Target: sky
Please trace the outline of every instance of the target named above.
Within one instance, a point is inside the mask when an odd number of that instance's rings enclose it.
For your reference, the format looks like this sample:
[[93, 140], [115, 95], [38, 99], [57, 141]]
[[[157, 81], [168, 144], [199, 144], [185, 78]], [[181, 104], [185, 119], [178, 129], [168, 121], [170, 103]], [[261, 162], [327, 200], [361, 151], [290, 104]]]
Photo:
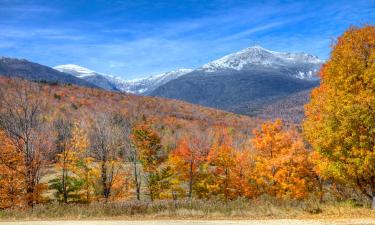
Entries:
[[0, 56], [22, 58], [52, 67], [61, 64], [77, 64], [102, 73], [114, 75], [127, 79], [131, 79], [160, 73], [180, 68], [195, 68], [230, 53], [258, 44], [269, 50], [292, 52], [306, 52], [324, 59], [329, 58], [330, 48], [336, 38], [352, 25], [360, 26], [366, 24], [375, 25], [375, 0], [312, 0], [308, 1], [274, 0], [266, 1], [234, 0], [67, 0], [0, 0]]

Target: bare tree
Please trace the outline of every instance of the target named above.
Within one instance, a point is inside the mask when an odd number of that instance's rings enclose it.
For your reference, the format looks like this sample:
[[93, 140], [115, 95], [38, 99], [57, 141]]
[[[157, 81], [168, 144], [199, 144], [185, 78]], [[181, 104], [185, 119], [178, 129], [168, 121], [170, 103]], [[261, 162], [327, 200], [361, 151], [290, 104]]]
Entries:
[[46, 104], [43, 99], [42, 86], [36, 83], [28, 82], [16, 79], [7, 81], [6, 85], [0, 86], [0, 128], [4, 130], [10, 138], [17, 150], [23, 157], [25, 167], [25, 171], [20, 171], [25, 178], [27, 203], [29, 206], [33, 206], [36, 202], [35, 196], [40, 179], [41, 173], [50, 146], [49, 138], [46, 136], [47, 132], [46, 123], [43, 122], [43, 117]]
[[113, 185], [121, 167], [119, 157], [123, 143], [121, 137], [121, 131], [116, 124], [112, 114], [108, 113], [98, 113], [95, 117], [93, 122], [90, 137], [91, 141], [91, 148], [95, 158], [99, 161], [100, 165], [101, 182], [102, 190], [102, 194], [106, 201], [109, 199]]
[[114, 120], [115, 123], [120, 129], [123, 145], [122, 150], [123, 148], [123, 154], [125, 162], [130, 163], [132, 167], [133, 175], [133, 181], [137, 200], [140, 200], [141, 188], [141, 175], [138, 150], [131, 144], [130, 137], [132, 125], [136, 121], [133, 121], [128, 117], [122, 114], [116, 114]]
[[141, 188], [141, 174], [139, 162], [139, 154], [137, 148], [136, 149], [133, 145], [130, 149], [129, 159], [132, 163], [133, 170], [134, 182], [136, 194], [137, 200], [140, 200]]
[[142, 176], [141, 172], [141, 168], [139, 156], [140, 156], [139, 151], [132, 143], [130, 139], [131, 132], [133, 127], [137, 124], [141, 122], [146, 122], [146, 116], [140, 112], [144, 111], [140, 105], [135, 104], [128, 108], [128, 115], [125, 123], [123, 123], [123, 136], [125, 140], [126, 145], [125, 152], [126, 159], [130, 162], [132, 166], [133, 176], [133, 182], [135, 189], [136, 196], [137, 200], [141, 200], [141, 189], [142, 181], [141, 176]]

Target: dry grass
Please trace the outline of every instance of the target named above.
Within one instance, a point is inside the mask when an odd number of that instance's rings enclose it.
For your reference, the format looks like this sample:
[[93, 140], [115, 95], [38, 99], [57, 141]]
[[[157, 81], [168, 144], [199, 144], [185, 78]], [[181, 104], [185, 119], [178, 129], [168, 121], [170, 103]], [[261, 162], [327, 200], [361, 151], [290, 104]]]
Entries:
[[269, 199], [265, 200], [261, 199], [251, 201], [244, 199], [228, 202], [218, 201], [194, 201], [191, 203], [187, 201], [158, 201], [153, 203], [147, 202], [133, 201], [110, 203], [94, 203], [87, 205], [72, 204], [66, 205], [54, 203], [38, 205], [32, 209], [16, 210], [6, 210], [0, 211], [0, 220], [34, 220], [57, 219], [101, 219], [105, 218], [120, 219], [226, 219], [284, 219], [288, 218], [311, 219], [348, 218], [375, 218], [375, 212], [366, 207], [357, 207], [349, 202], [341, 203], [328, 203], [322, 204], [311, 200], [302, 202], [292, 201], [284, 201]]

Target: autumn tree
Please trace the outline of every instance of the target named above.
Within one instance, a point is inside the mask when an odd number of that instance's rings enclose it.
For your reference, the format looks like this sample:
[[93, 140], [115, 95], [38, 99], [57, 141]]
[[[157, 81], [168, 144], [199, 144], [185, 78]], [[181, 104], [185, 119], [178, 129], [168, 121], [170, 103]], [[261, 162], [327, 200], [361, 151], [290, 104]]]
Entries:
[[25, 169], [23, 163], [22, 155], [18, 152], [16, 150], [10, 139], [7, 136], [5, 132], [0, 130], [0, 209], [9, 208], [22, 207], [26, 201], [25, 183], [24, 174]]
[[310, 103], [305, 106], [306, 119], [304, 123], [304, 134], [320, 158], [317, 164], [318, 171], [326, 178], [358, 189], [373, 202], [371, 207], [375, 210], [375, 93], [375, 27], [367, 25], [363, 27], [351, 27], [339, 38], [333, 47], [330, 57], [320, 72], [321, 80], [321, 85], [312, 91]]
[[95, 190], [97, 182], [99, 178], [99, 170], [97, 166], [96, 167], [95, 159], [87, 154], [85, 151], [79, 158], [77, 163], [77, 167], [75, 173], [76, 176], [79, 177], [82, 183], [81, 188], [80, 201], [84, 202], [89, 203], [93, 200], [95, 200]]
[[121, 130], [114, 119], [114, 113], [99, 113], [95, 115], [92, 121], [92, 125], [90, 131], [90, 140], [91, 148], [93, 155], [99, 164], [100, 176], [100, 181], [102, 190], [102, 194], [103, 198], [107, 201], [110, 197], [113, 186], [117, 181], [117, 179], [121, 179], [122, 160], [120, 154], [124, 145], [122, 137]]
[[251, 178], [257, 175], [254, 172], [255, 161], [253, 155], [249, 149], [241, 149], [235, 153], [233, 173], [232, 174], [233, 178], [232, 181], [235, 188], [235, 196], [247, 197], [250, 198], [255, 196], [259, 193]]
[[289, 128], [288, 130], [280, 119], [273, 122], [264, 123], [260, 129], [255, 129], [252, 141], [253, 146], [256, 152], [254, 174], [254, 179], [261, 193], [265, 193], [275, 197], [282, 198], [286, 197], [296, 199], [301, 199], [306, 198], [314, 186], [315, 177], [313, 171], [313, 167], [309, 160], [309, 155], [302, 138], [295, 129]]
[[209, 163], [212, 167], [212, 171], [215, 178], [215, 185], [211, 187], [216, 187], [217, 190], [212, 190], [214, 194], [218, 194], [223, 195], [225, 200], [233, 199], [236, 187], [233, 186], [233, 171], [235, 166], [236, 150], [232, 146], [232, 139], [231, 135], [227, 129], [219, 129], [217, 133], [216, 139], [210, 150], [209, 154], [207, 158]]
[[46, 105], [44, 101], [42, 87], [40, 84], [33, 83], [16, 79], [6, 81], [8, 84], [0, 89], [0, 128], [4, 130], [18, 154], [21, 154], [24, 171], [21, 172], [25, 180], [28, 206], [32, 206], [37, 202], [44, 185], [40, 183], [42, 169], [46, 161], [46, 157], [48, 157], [51, 146], [50, 138], [47, 131], [45, 120], [46, 120], [45, 113]]
[[[186, 134], [178, 141], [176, 149], [170, 154], [169, 161], [173, 171], [178, 176], [179, 180], [183, 181], [188, 183], [188, 196], [191, 200], [193, 196], [193, 187], [195, 184], [200, 168], [205, 161], [208, 154], [209, 147], [205, 137], [196, 132], [191, 131], [190, 135]], [[178, 181], [173, 181], [176, 183]]]
[[[83, 165], [80, 165], [81, 158], [87, 150], [88, 144], [88, 140], [86, 135], [77, 123], [72, 124], [70, 121], [59, 120], [56, 124], [58, 135], [58, 140], [57, 147], [60, 151], [57, 155], [56, 169], [61, 172], [58, 178], [50, 180], [50, 187], [56, 191], [56, 196], [58, 200], [67, 203], [71, 201], [80, 201], [81, 197], [81, 190], [86, 181], [87, 183], [87, 176], [85, 180], [81, 178], [79, 171]], [[89, 187], [85, 186], [87, 192]], [[87, 193], [86, 191], [86, 197], [88, 198]], [[85, 162], [89, 164], [89, 161]], [[89, 166], [88, 164], [83, 166]]]
[[[136, 199], [140, 201], [141, 193], [141, 187], [142, 181], [141, 176], [141, 172], [139, 160], [139, 153], [137, 148], [132, 144], [130, 139], [132, 127], [132, 125], [139, 121], [143, 120], [139, 115], [139, 110], [137, 112], [131, 111], [131, 115], [129, 115], [124, 113], [120, 113], [116, 114], [114, 119], [116, 123], [119, 127], [123, 144], [123, 150], [122, 154], [125, 162], [131, 164], [132, 170], [133, 182], [129, 183], [125, 182], [130, 186], [134, 187], [135, 191]], [[140, 107], [134, 107], [136, 108], [131, 110], [136, 110]]]
[[138, 150], [139, 154], [139, 159], [141, 163], [144, 172], [151, 201], [158, 197], [161, 190], [160, 189], [159, 183], [162, 177], [161, 175], [159, 166], [165, 161], [166, 155], [161, 144], [161, 140], [157, 133], [151, 129], [148, 125], [142, 124], [135, 126], [132, 131], [131, 138], [134, 147]]

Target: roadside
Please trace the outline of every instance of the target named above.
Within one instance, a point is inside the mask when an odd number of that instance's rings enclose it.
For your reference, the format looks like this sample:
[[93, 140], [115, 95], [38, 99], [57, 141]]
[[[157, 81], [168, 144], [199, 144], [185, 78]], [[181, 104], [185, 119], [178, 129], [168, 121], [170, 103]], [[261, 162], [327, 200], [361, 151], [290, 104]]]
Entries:
[[134, 220], [130, 221], [114, 220], [87, 220], [83, 221], [79, 220], [59, 221], [28, 221], [0, 222], [0, 225], [67, 225], [77, 225], [75, 224], [84, 225], [146, 225], [192, 225], [230, 225], [234, 224], [239, 225], [280, 225], [278, 224], [287, 225], [369, 225], [375, 224], [375, 219], [348, 219], [340, 220], [342, 219], [332, 220], [305, 220], [283, 219], [276, 220]]

